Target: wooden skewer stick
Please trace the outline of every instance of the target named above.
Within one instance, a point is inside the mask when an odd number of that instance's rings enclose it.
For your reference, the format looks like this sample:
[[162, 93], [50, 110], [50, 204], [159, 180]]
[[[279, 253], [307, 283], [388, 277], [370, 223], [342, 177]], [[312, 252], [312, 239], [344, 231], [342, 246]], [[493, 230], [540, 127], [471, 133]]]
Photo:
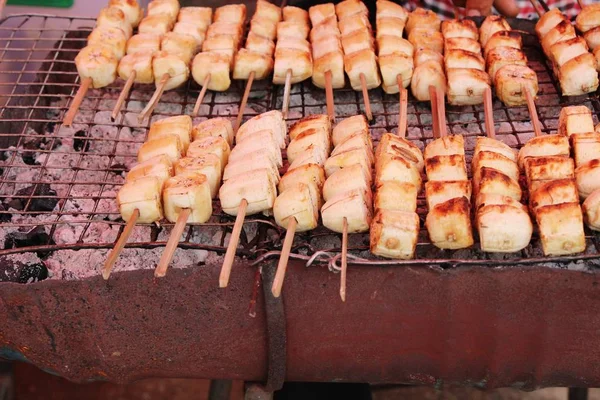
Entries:
[[491, 88], [487, 87], [484, 94], [484, 109], [485, 125], [486, 133], [488, 137], [494, 139], [496, 138], [495, 131], [493, 115], [493, 110], [492, 99]]
[[140, 113], [138, 116], [138, 121], [141, 123], [146, 117], [150, 116], [161, 97], [164, 91], [164, 89], [170, 77], [169, 73], [165, 73], [162, 77], [153, 95], [144, 109]]
[[113, 267], [120, 254], [133, 230], [140, 214], [139, 210], [136, 208], [133, 212], [126, 225], [115, 246], [106, 261], [103, 268], [102, 275], [105, 280], [108, 280]]
[[157, 267], [156, 268], [154, 274], [155, 277], [160, 278], [165, 276], [169, 265], [178, 246], [179, 242], [191, 213], [191, 209], [187, 208], [182, 209], [170, 235], [169, 239]]
[[585, 5], [583, 1], [584, 0], [577, 0], [577, 2], [579, 6], [582, 10], [584, 9]]
[[292, 247], [296, 229], [297, 221], [295, 217], [289, 218], [285, 238], [283, 243], [282, 250], [277, 268], [272, 287], [272, 293], [275, 298], [280, 296], [287, 267], [290, 252]]
[[282, 109], [283, 119], [287, 119], [289, 107], [291, 87], [291, 85], [292, 69], [288, 69], [286, 73], [286, 76], [284, 88], [284, 93], [283, 98]]
[[229, 243], [225, 256], [219, 279], [219, 286], [223, 288], [227, 287], [229, 280], [241, 232], [246, 213], [248, 203], [246, 199], [243, 198], [238, 208], [238, 212], [236, 218], [232, 231]]
[[241, 124], [247, 102], [255, 76], [255, 72], [253, 70], [249, 76], [246, 86], [240, 105], [237, 117], [234, 128], [234, 132], [237, 132]]
[[447, 131], [445, 111], [445, 97], [444, 92], [439, 86], [436, 90], [436, 97], [437, 111], [439, 127], [439, 134], [441, 138], [447, 137]]
[[530, 0], [530, 2], [538, 15], [538, 17], [542, 17], [544, 14], [544, 12], [540, 11], [539, 5], [536, 0]]
[[366, 80], [364, 73], [359, 74], [360, 79], [363, 97], [363, 101], [365, 106], [365, 110], [366, 116], [368, 121], [372, 121], [373, 117], [371, 108]]
[[524, 89], [525, 91], [528, 108], [535, 136], [541, 136], [542, 133], [536, 107], [534, 101], [533, 97], [528, 89]]
[[324, 77], [325, 75], [325, 83], [326, 101], [327, 113], [331, 121], [335, 123], [335, 115], [334, 102], [332, 82], [332, 75], [331, 71], [326, 71]]
[[209, 72], [205, 78], [200, 92], [194, 107], [192, 114], [192, 116], [197, 116], [201, 105], [205, 96], [207, 89], [211, 79], [211, 75]]
[[65, 116], [63, 121], [63, 125], [68, 127], [72, 125], [72, 123], [87, 92], [92, 83], [92, 78], [89, 77], [84, 79], [81, 83], [79, 88]]
[[348, 240], [348, 228], [347, 219], [348, 218], [344, 217], [343, 222], [342, 243], [341, 266], [341, 270], [340, 295], [343, 302], [345, 302], [346, 298], [346, 292], [347, 270], [347, 262]]
[[433, 138], [437, 138], [441, 137], [439, 130], [438, 112], [437, 110], [438, 106], [437, 101], [437, 94], [436, 90], [434, 86], [429, 86], [429, 90], [431, 106], [432, 122], [432, 128]]
[[113, 110], [111, 116], [111, 120], [114, 121], [116, 120], [119, 114], [124, 102], [128, 95], [135, 80], [136, 76], [136, 71], [133, 69], [123, 88]]
[[398, 136], [402, 138], [406, 138], [407, 126], [407, 119], [408, 97], [408, 91], [404, 88], [402, 84], [402, 80], [400, 75], [398, 75], [397, 79], [399, 90], [399, 108], [398, 131]]

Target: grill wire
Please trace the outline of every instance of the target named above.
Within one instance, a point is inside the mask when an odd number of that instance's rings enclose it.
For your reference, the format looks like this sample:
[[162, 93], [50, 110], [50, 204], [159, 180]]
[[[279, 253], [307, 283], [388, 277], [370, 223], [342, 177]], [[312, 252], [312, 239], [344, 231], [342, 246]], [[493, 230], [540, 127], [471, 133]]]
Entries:
[[[12, 15], [0, 22], [0, 169], [0, 221], [5, 235], [41, 229], [48, 234], [45, 242], [16, 247], [6, 240], [0, 256], [26, 252], [112, 248], [124, 224], [119, 215], [115, 198], [127, 170], [135, 162], [137, 150], [144, 141], [150, 122], [172, 115], [191, 114], [200, 87], [191, 81], [182, 88], [164, 93], [150, 120], [138, 124], [137, 115], [152, 95], [154, 85], [135, 85], [115, 122], [110, 121], [110, 115], [124, 82], [120, 79], [106, 89], [89, 90], [71, 129], [62, 127], [61, 121], [80, 84], [73, 60], [94, 25], [93, 19], [36, 15]], [[421, 193], [418, 202], [421, 230], [415, 260], [402, 261], [378, 259], [368, 252], [369, 234], [351, 234], [349, 238], [350, 262], [361, 265], [433, 265], [443, 267], [466, 265], [514, 265], [549, 264], [561, 266], [576, 261], [591, 266], [600, 266], [600, 237], [586, 229], [587, 251], [582, 254], [564, 257], [544, 257], [536, 232], [528, 247], [520, 252], [501, 255], [480, 252], [477, 242], [471, 249], [448, 251], [436, 249], [429, 241], [424, 226], [426, 212], [425, 199]], [[556, 130], [560, 108], [569, 105], [585, 105], [592, 109], [596, 123], [600, 114], [600, 104], [597, 94], [566, 99], [559, 95], [559, 86], [534, 36], [525, 34], [524, 43], [530, 66], [538, 75], [540, 93], [536, 103], [543, 132], [552, 134]], [[252, 259], [257, 263], [278, 255], [285, 231], [265, 216], [250, 216], [245, 223], [238, 254]], [[320, 227], [312, 231], [296, 235], [291, 258], [312, 262], [328, 263], [334, 270], [338, 262], [342, 236]], [[201, 249], [224, 254], [226, 237], [235, 219], [222, 213], [217, 201], [214, 206], [215, 213], [209, 224], [188, 225], [179, 246], [185, 249]], [[495, 99], [493, 108], [497, 138], [517, 149], [534, 136], [527, 107], [507, 107]], [[449, 133], [465, 136], [467, 160], [470, 165], [476, 137], [485, 134], [483, 106], [457, 107], [447, 106], [446, 115]], [[398, 123], [398, 97], [384, 94], [380, 88], [369, 92], [374, 119], [370, 127], [375, 144], [384, 132], [396, 132]], [[235, 82], [227, 93], [208, 92], [194, 124], [211, 117], [224, 116], [235, 119], [245, 82]], [[306, 82], [292, 87], [288, 126], [304, 116], [325, 112], [325, 92]], [[409, 101], [407, 137], [422, 149], [433, 138], [431, 111], [428, 104], [416, 103], [412, 97]], [[281, 109], [283, 89], [266, 80], [254, 83], [245, 113], [245, 119], [272, 109]], [[362, 94], [347, 88], [334, 91], [336, 118], [340, 119], [364, 112]], [[165, 223], [146, 230], [140, 241], [131, 239], [127, 247], [151, 249], [160, 246], [173, 224]], [[65, 225], [73, 235], [56, 240], [57, 235]], [[40, 203], [56, 203], [55, 207], [40, 207]]]

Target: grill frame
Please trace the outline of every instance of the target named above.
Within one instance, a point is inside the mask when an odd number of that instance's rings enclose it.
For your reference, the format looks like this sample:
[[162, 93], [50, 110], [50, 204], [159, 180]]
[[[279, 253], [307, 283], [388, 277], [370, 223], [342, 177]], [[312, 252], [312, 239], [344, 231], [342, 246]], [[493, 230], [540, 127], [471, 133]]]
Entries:
[[[108, 88], [89, 91], [74, 122], [74, 131], [86, 125], [88, 134], [81, 142], [80, 150], [61, 151], [61, 155], [78, 157], [75, 165], [62, 168], [48, 166], [49, 155], [41, 166], [20, 165], [16, 151], [9, 154], [0, 177], [0, 198], [21, 199], [25, 204], [22, 212], [0, 211], [0, 218], [9, 213], [24, 217], [41, 214], [53, 219], [42, 224], [38, 222], [3, 223], [2, 227], [26, 230], [43, 224], [51, 239], [60, 225], [84, 225], [78, 237], [72, 243], [50, 244], [0, 250], [0, 256], [26, 252], [113, 248], [114, 242], [86, 241], [86, 234], [94, 223], [119, 227], [119, 235], [124, 223], [121, 219], [104, 221], [104, 217], [115, 217], [115, 212], [108, 213], [99, 211], [100, 202], [114, 201], [114, 195], [106, 195], [107, 187], [119, 190], [111, 174], [124, 172], [115, 160], [135, 158], [135, 152], [123, 153], [118, 152], [119, 144], [143, 143], [145, 135], [138, 134], [135, 140], [120, 138], [125, 128], [134, 131], [148, 128], [149, 120], [140, 126], [135, 118], [155, 89], [152, 85], [135, 85], [124, 105], [121, 116], [113, 124], [108, 118], [123, 82], [119, 80]], [[0, 90], [10, 87], [6, 102], [0, 110], [0, 152], [5, 153], [15, 138], [17, 147], [27, 141], [44, 137], [50, 138], [47, 150], [31, 149], [34, 154], [58, 154], [53, 148], [56, 143], [73, 139], [72, 135], [42, 135], [29, 133], [54, 123], [54, 132], [60, 131], [62, 118], [79, 87], [73, 59], [93, 25], [93, 18], [61, 17], [38, 14], [9, 16], [0, 22], [0, 72], [16, 76], [15, 83], [0, 83]], [[562, 257], [544, 257], [538, 255], [539, 245], [531, 245], [517, 256], [495, 257], [479, 252], [476, 259], [461, 255], [461, 251], [453, 252], [437, 251], [436, 257], [421, 257], [434, 251], [422, 227], [415, 260], [385, 260], [367, 256], [368, 234], [351, 235], [349, 263], [360, 265], [395, 266], [399, 265], [454, 267], [465, 265], [508, 266], [573, 262], [600, 259], [600, 238], [586, 229], [588, 248], [585, 254]], [[524, 31], [524, 42], [530, 65], [537, 72], [542, 93], [537, 103], [542, 131], [549, 134], [555, 129], [559, 108], [567, 105], [584, 104], [591, 108], [597, 122], [600, 109], [598, 94], [566, 99], [558, 95], [558, 85], [532, 31], [532, 21], [511, 20], [511, 27]], [[310, 265], [314, 263], [327, 263], [332, 271], [339, 268], [339, 235], [320, 227], [313, 232], [297, 235], [290, 257]], [[252, 259], [257, 264], [278, 255], [285, 232], [270, 219], [261, 216], [248, 218], [244, 226], [256, 225], [258, 234], [249, 241], [243, 235], [238, 255]], [[203, 249], [221, 254], [225, 252], [224, 240], [234, 223], [233, 218], [217, 211], [213, 223], [188, 226], [179, 245], [183, 249]], [[533, 135], [531, 124], [527, 123], [527, 107], [506, 107], [495, 99], [494, 108], [497, 137], [517, 148]], [[397, 128], [398, 96], [385, 95], [380, 88], [369, 92], [373, 114], [372, 135], [376, 143], [384, 131], [395, 132]], [[484, 129], [483, 106], [461, 107], [446, 107], [446, 116], [449, 133], [464, 133], [468, 146]], [[231, 90], [224, 94], [208, 92], [195, 122], [209, 116], [227, 116], [234, 119], [243, 91], [245, 82], [234, 81]], [[302, 116], [325, 110], [325, 93], [308, 82], [292, 86], [289, 125]], [[190, 81], [181, 89], [165, 93], [149, 121], [155, 120], [159, 116], [190, 114], [201, 87]], [[283, 86], [274, 87], [267, 80], [254, 83], [245, 112], [245, 118], [273, 109], [281, 109]], [[407, 138], [416, 142], [421, 148], [433, 138], [429, 105], [415, 103], [409, 98]], [[337, 118], [349, 116], [363, 111], [361, 94], [348, 88], [334, 91]], [[45, 183], [67, 186], [66, 191], [55, 196], [35, 196], [35, 189], [28, 194], [16, 197], [16, 191], [6, 194], [5, 185], [32, 185], [36, 188]], [[221, 243], [216, 245], [191, 241], [195, 232], [212, 228], [221, 231]], [[34, 199], [49, 197], [58, 201], [59, 211], [42, 212], [29, 210]], [[12, 170], [38, 168], [41, 174], [29, 180], [8, 179]], [[72, 171], [71, 180], [51, 181], [43, 179], [51, 168]], [[66, 203], [75, 200], [93, 200], [91, 211], [65, 211]], [[148, 249], [163, 246], [166, 242], [151, 239], [145, 241], [128, 243], [127, 247]], [[116, 128], [115, 138], [90, 137], [96, 127]], [[88, 185], [101, 185], [97, 195], [73, 196], [74, 191]], [[108, 157], [104, 168], [88, 168], [82, 165], [90, 158]], [[88, 173], [104, 174], [101, 180], [82, 181], [77, 178]], [[417, 206], [423, 224], [426, 211], [422, 192]], [[92, 146], [112, 144], [112, 150], [107, 152], [91, 152]], [[21, 69], [5, 70], [6, 64], [22, 62]], [[88, 217], [78, 220], [64, 218], [83, 214]], [[38, 57], [43, 50], [49, 52], [50, 59]], [[31, 46], [13, 47], [29, 41]], [[58, 100], [58, 112], [51, 112]], [[468, 161], [473, 148], [467, 147]], [[162, 227], [168, 229], [173, 225], [165, 222]], [[330, 247], [318, 247], [325, 241]], [[36, 23], [41, 24], [39, 28], [28, 26]], [[178, 107], [182, 112], [170, 111]]]

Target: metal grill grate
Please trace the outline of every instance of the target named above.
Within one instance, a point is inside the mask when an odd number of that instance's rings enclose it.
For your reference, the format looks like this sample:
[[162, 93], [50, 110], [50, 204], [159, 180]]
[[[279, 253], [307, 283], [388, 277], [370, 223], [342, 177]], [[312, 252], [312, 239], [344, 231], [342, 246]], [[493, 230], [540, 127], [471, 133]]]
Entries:
[[[200, 87], [192, 82], [177, 90], [165, 93], [149, 121], [139, 125], [137, 115], [154, 91], [153, 85], [134, 85], [118, 120], [112, 123], [110, 115], [123, 84], [120, 80], [105, 89], [89, 91], [71, 128], [62, 127], [61, 121], [78, 87], [78, 79], [73, 60], [95, 22], [91, 19], [67, 18], [39, 15], [10, 16], [0, 23], [0, 92], [3, 96], [0, 111], [0, 193], [3, 249], [0, 255], [24, 252], [111, 248], [123, 224], [116, 206], [115, 195], [123, 181], [123, 175], [135, 161], [137, 150], [144, 141], [150, 122], [172, 115], [191, 114]], [[416, 260], [402, 262], [376, 259], [368, 253], [368, 234], [350, 235], [351, 261], [360, 264], [395, 265], [419, 264], [449, 266], [465, 264], [506, 265], [594, 260], [593, 265], [600, 259], [600, 244], [597, 236], [587, 231], [588, 246], [585, 254], [568, 257], [544, 258], [536, 235], [529, 247], [518, 253], [499, 256], [482, 253], [477, 248], [450, 252], [437, 249], [430, 244], [424, 228], [420, 236]], [[583, 104], [593, 109], [596, 120], [600, 112], [598, 97], [561, 98], [557, 93], [558, 86], [542, 53], [534, 44], [535, 38], [526, 34], [525, 47], [530, 66], [538, 73], [540, 93], [537, 105], [543, 132], [549, 133], [556, 129], [560, 108], [567, 105]], [[254, 217], [246, 222], [239, 255], [255, 258], [259, 261], [276, 255], [285, 232], [266, 217]], [[203, 249], [220, 253], [225, 252], [224, 241], [234, 219], [221, 213], [217, 202], [211, 223], [187, 227], [180, 248]], [[534, 135], [526, 106], [508, 108], [498, 101], [494, 101], [494, 115], [498, 138], [517, 149]], [[326, 261], [335, 268], [341, 237], [321, 227], [314, 231], [297, 235], [291, 258]], [[469, 164], [477, 136], [484, 134], [483, 106], [470, 107], [447, 107], [449, 132], [464, 135]], [[383, 132], [397, 130], [398, 98], [377, 90], [369, 91], [373, 115], [372, 134], [376, 143]], [[236, 82], [227, 93], [208, 92], [195, 123], [214, 116], [235, 118], [245, 82]], [[311, 114], [325, 112], [325, 93], [307, 82], [292, 87], [289, 123]], [[407, 137], [422, 149], [432, 138], [432, 120], [429, 105], [416, 103], [411, 99], [409, 104]], [[245, 113], [246, 118], [281, 106], [284, 88], [262, 81], [254, 84]], [[164, 245], [171, 225], [167, 223], [160, 226], [140, 226], [127, 247], [152, 248]], [[336, 116], [342, 118], [362, 112], [362, 95], [350, 89], [335, 90]], [[8, 237], [34, 230], [46, 232], [43, 242], [17, 248]], [[426, 212], [425, 200], [420, 196], [418, 210], [423, 225]]]

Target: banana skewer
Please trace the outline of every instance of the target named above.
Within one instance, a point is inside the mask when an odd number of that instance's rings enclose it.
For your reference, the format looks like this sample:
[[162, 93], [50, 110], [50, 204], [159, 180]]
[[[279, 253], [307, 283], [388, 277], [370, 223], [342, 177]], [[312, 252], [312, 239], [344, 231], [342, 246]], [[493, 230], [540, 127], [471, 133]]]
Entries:
[[321, 192], [324, 188], [325, 174], [323, 167], [324, 160], [310, 160], [311, 162], [292, 168], [296, 160], [311, 158], [316, 147], [327, 157], [331, 146], [331, 124], [327, 115], [312, 115], [300, 120], [292, 126], [289, 133], [291, 141], [288, 147], [288, 160], [291, 153], [293, 160], [290, 167], [279, 183], [278, 190], [279, 194], [273, 206], [273, 212], [276, 223], [286, 229], [286, 233], [272, 288], [273, 297], [279, 297], [281, 293], [293, 240], [296, 232], [301, 232], [311, 230], [317, 227], [320, 207], [322, 205]]
[[[259, 52], [248, 48], [248, 42], [245, 49], [241, 49], [236, 55], [234, 65], [233, 78], [247, 80], [245, 90], [241, 100], [234, 129], [235, 133], [240, 126], [254, 79], [265, 79], [273, 70], [273, 46], [269, 46], [268, 52]], [[282, 12], [281, 8], [265, 0], [258, 0], [256, 6], [256, 10], [251, 20], [250, 28], [250, 32], [255, 35], [265, 38], [274, 43], [277, 37], [277, 27], [282, 17]]]
[[[225, 256], [219, 279], [219, 285], [222, 289], [228, 285], [242, 227], [246, 215], [272, 212], [277, 194], [277, 183], [279, 179], [278, 168], [281, 164], [281, 149], [285, 148], [287, 133], [287, 127], [280, 111], [274, 110], [257, 116], [247, 121], [241, 125], [236, 133], [236, 145], [230, 153], [229, 162], [224, 171], [224, 182], [219, 191], [219, 197], [223, 211], [228, 214], [236, 217]], [[262, 149], [265, 153], [258, 158], [252, 154]]]
[[[205, 40], [202, 46], [202, 51], [195, 56], [192, 62], [191, 73], [194, 81], [202, 87], [193, 110], [193, 116], [197, 115], [207, 90], [223, 92], [231, 86], [231, 72], [242, 36], [246, 19], [246, 6], [242, 4], [231, 4], [219, 7], [215, 11], [213, 24], [208, 27]], [[251, 42], [263, 43], [261, 38], [249, 32], [246, 45]]]

